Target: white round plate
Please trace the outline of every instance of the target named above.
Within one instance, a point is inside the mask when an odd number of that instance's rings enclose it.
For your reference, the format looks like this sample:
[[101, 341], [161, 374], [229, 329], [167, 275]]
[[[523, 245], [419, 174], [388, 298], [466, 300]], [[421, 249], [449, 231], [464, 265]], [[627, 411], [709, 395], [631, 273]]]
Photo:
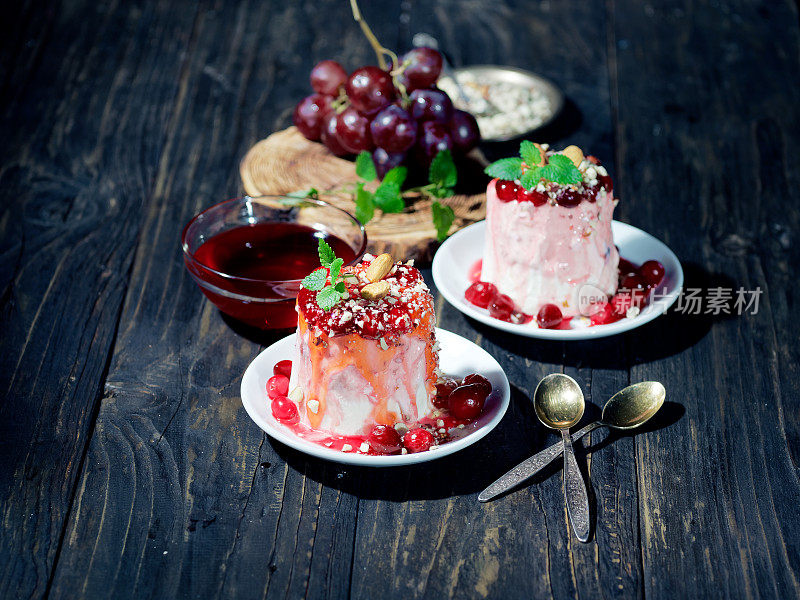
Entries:
[[661, 315], [675, 302], [683, 286], [683, 270], [675, 254], [662, 242], [638, 228], [616, 221], [612, 221], [612, 235], [622, 257], [636, 264], [652, 259], [659, 261], [665, 267], [665, 277], [656, 290], [660, 296], [645, 307], [637, 317], [621, 319], [615, 323], [565, 330], [541, 329], [533, 322], [525, 324], [513, 324], [491, 317], [487, 310], [474, 306], [465, 299], [464, 293], [471, 283], [468, 274], [472, 266], [483, 257], [485, 226], [485, 221], [481, 221], [459, 231], [446, 240], [435, 254], [432, 266], [433, 279], [439, 291], [449, 303], [465, 314], [479, 321], [503, 331], [534, 338], [557, 340], [586, 340], [618, 334], [646, 324]]
[[319, 458], [352, 465], [383, 467], [408, 465], [432, 460], [451, 454], [469, 446], [481, 439], [496, 427], [506, 412], [510, 399], [510, 388], [506, 375], [497, 361], [479, 346], [453, 333], [436, 328], [436, 337], [440, 344], [440, 368], [444, 373], [459, 378], [471, 373], [480, 373], [492, 383], [493, 391], [486, 402], [484, 411], [476, 422], [477, 429], [461, 438], [441, 445], [436, 449], [425, 452], [401, 455], [370, 455], [334, 450], [299, 437], [292, 429], [282, 424], [272, 415], [266, 390], [266, 382], [273, 374], [273, 366], [281, 360], [293, 358], [296, 334], [291, 335], [278, 341], [259, 354], [246, 369], [241, 384], [241, 396], [244, 407], [251, 419], [270, 436], [299, 451]]

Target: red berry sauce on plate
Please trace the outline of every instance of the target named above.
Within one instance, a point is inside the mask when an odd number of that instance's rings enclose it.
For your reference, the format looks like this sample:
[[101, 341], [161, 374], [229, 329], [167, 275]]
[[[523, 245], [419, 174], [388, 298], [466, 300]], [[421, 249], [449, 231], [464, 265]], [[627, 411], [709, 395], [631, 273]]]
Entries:
[[482, 426], [478, 421], [484, 411], [486, 402], [492, 393], [492, 385], [485, 377], [473, 373], [460, 380], [444, 376], [436, 385], [436, 397], [432, 400], [436, 410], [430, 415], [409, 426], [398, 422], [394, 427], [377, 423], [368, 434], [351, 436], [331, 435], [311, 428], [299, 422], [298, 403], [286, 396], [291, 370], [291, 360], [282, 360], [273, 367], [274, 375], [265, 383], [266, 399], [273, 417], [300, 437], [324, 447], [339, 451], [370, 455], [395, 455], [427, 451], [442, 444], [462, 438]]
[[[640, 266], [620, 257], [618, 269], [618, 292], [604, 303], [595, 306], [590, 318], [590, 326], [609, 324], [625, 318], [629, 309], [633, 307], [640, 309], [647, 305], [652, 291], [663, 281], [665, 270], [660, 262], [650, 259]], [[511, 298], [499, 291], [495, 285], [480, 279], [482, 261], [478, 261], [469, 270], [468, 278], [472, 283], [465, 291], [464, 296], [467, 301], [477, 307], [486, 309], [493, 318], [515, 324], [535, 322], [540, 329], [571, 329], [571, 319], [563, 317], [560, 308], [553, 304], [543, 304], [536, 315], [529, 315], [517, 310]]]

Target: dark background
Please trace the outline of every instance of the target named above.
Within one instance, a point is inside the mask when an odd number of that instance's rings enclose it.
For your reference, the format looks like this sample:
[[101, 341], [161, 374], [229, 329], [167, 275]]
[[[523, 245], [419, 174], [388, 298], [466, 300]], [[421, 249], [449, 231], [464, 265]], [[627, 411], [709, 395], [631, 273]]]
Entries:
[[[439, 325], [480, 344], [503, 363], [513, 387], [512, 407], [500, 426], [482, 441], [457, 455], [412, 468], [365, 471], [311, 460], [268, 439], [241, 408], [238, 385], [246, 365], [277, 336], [239, 335], [202, 296], [183, 268], [179, 245], [180, 228], [200, 209], [241, 192], [237, 164], [253, 142], [289, 124], [292, 107], [308, 91], [307, 72], [321, 58], [335, 58], [351, 69], [375, 60], [345, 1], [125, 1], [5, 2], [0, 10], [0, 328], [0, 598], [343, 598], [508, 598], [717, 597], [788, 598], [800, 595], [798, 304], [797, 298], [800, 111], [798, 6], [790, 0], [709, 2], [445, 0], [361, 3], [363, 12], [384, 45], [405, 51], [414, 32], [432, 32], [457, 64], [497, 63], [529, 68], [555, 81], [570, 99], [564, 116], [538, 140], [580, 146], [610, 167], [621, 202], [615, 216], [664, 240], [684, 262], [688, 286], [762, 289], [758, 314], [715, 317], [671, 314], [633, 333], [594, 342], [548, 343], [505, 335], [469, 320], [438, 298]], [[528, 398], [542, 375], [561, 370], [577, 378], [593, 406], [583, 421], [597, 417], [597, 406], [630, 381], [662, 380], [669, 402], [646, 432], [614, 439], [597, 431], [578, 457], [589, 479], [596, 529], [589, 545], [577, 544], [568, 529], [557, 466], [531, 485], [484, 506], [475, 495], [509, 467], [558, 438], [536, 424]]]

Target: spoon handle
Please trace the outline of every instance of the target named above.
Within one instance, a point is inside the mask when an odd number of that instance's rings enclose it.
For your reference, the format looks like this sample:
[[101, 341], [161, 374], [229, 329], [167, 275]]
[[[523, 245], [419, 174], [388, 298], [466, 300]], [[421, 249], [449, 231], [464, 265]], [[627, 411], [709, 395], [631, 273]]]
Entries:
[[[522, 462], [499, 478], [479, 494], [478, 498], [479, 502], [486, 502], [509, 490], [530, 478], [562, 455], [563, 449], [563, 442], [558, 442]], [[571, 435], [573, 443], [603, 424], [599, 421], [595, 421]]]
[[576, 460], [568, 429], [561, 429], [564, 450], [564, 492], [568, 515], [574, 532], [579, 541], [584, 542], [588, 541], [590, 530], [589, 508], [587, 490]]

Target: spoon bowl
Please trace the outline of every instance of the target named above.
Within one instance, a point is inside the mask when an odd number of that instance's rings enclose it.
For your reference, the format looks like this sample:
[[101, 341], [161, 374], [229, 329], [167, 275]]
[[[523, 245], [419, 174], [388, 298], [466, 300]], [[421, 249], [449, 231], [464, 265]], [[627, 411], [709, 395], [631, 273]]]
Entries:
[[660, 382], [652, 381], [646, 381], [629, 386], [618, 392], [607, 401], [603, 408], [602, 415], [602, 423], [614, 429], [625, 430], [636, 428], [646, 422], [660, 409], [664, 402], [666, 394], [666, 390]]
[[581, 418], [584, 412], [585, 406], [584, 396], [580, 387], [574, 379], [564, 374], [556, 373], [547, 376], [540, 381], [534, 393], [534, 407], [538, 418], [546, 426], [552, 429], [568, 429], [577, 423]]

